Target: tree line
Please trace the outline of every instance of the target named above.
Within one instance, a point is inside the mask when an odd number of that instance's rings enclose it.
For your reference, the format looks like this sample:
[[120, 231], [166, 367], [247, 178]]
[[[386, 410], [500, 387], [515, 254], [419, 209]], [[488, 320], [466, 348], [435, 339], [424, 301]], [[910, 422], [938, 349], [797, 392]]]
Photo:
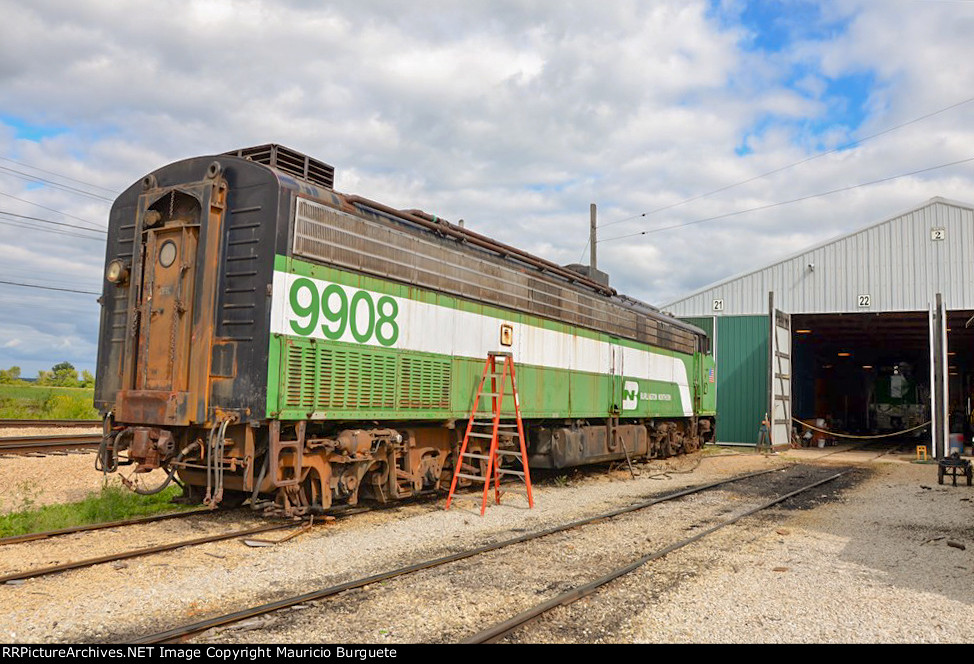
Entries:
[[90, 388], [94, 386], [94, 376], [87, 370], [82, 371], [80, 377], [76, 368], [69, 362], [64, 361], [54, 365], [49, 371], [40, 370], [36, 379], [32, 380], [22, 378], [20, 366], [13, 366], [8, 369], [0, 369], [0, 384], [29, 384], [45, 386]]

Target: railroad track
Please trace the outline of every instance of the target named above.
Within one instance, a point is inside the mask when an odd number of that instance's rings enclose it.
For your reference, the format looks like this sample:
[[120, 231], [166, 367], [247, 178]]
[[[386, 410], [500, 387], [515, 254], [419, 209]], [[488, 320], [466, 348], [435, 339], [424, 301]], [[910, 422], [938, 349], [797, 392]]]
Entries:
[[637, 570], [648, 563], [661, 558], [700, 540], [747, 517], [770, 508], [807, 491], [837, 479], [850, 471], [846, 470], [808, 484], [798, 489], [761, 504], [733, 517], [724, 520], [692, 536], [652, 552], [626, 565], [617, 568], [590, 583], [571, 589], [526, 610], [506, 620], [501, 621], [463, 640], [462, 643], [493, 643], [513, 635], [520, 629], [556, 608], [570, 605], [597, 592], [601, 588], [611, 582]]
[[0, 538], [0, 546], [3, 546], [56, 537], [64, 535], [143, 524], [189, 516], [202, 513], [214, 513], [210, 508], [203, 507], [195, 509], [140, 517], [129, 519], [70, 527], [56, 530], [31, 533]]
[[[0, 584], [48, 575], [71, 570], [148, 555], [155, 553], [208, 543], [295, 527], [295, 522], [267, 524], [247, 529], [163, 545], [143, 548], [125, 552], [65, 563], [53, 566], [0, 575]], [[205, 514], [213, 514], [218, 512], [206, 507], [202, 507], [179, 512], [173, 512], [110, 522], [106, 522], [0, 538], [0, 547], [79, 533], [137, 525], [142, 525], [155, 522]], [[327, 516], [325, 522], [333, 517], [347, 517], [362, 513], [390, 510], [399, 507], [397, 504], [377, 507], [350, 507], [335, 511]], [[413, 504], [418, 504], [435, 498], [435, 496], [424, 496]], [[229, 508], [217, 511], [227, 512]]]
[[[173, 550], [236, 538], [251, 536], [296, 527], [294, 522], [282, 523], [278, 522], [191, 539], [137, 549], [53, 565], [0, 575], [0, 584], [14, 582], [107, 563], [121, 561]], [[69, 529], [40, 534], [49, 536], [116, 526], [136, 524], [211, 511], [207, 509], [168, 515], [164, 515], [160, 518], [149, 518], [141, 520], [132, 520], [110, 524], [100, 524], [95, 528], [81, 527], [77, 529]], [[39, 538], [28, 536], [21, 540], [3, 542], [7, 544], [35, 540]]]
[[40, 427], [55, 428], [88, 428], [101, 426], [101, 420], [59, 419], [0, 419], [0, 429], [21, 428], [36, 428]]
[[96, 449], [102, 440], [102, 434], [64, 434], [60, 435], [26, 436], [0, 437], [0, 455], [29, 455], [66, 454], [74, 451]]
[[[125, 641], [145, 644], [179, 642], [217, 627], [222, 627], [292, 607], [297, 607], [338, 595], [345, 592], [470, 558], [500, 549], [535, 540], [642, 510], [662, 503], [773, 472], [778, 469], [769, 469], [678, 491], [619, 509], [506, 540], [428, 560], [314, 591], [180, 626], [158, 633], [136, 637], [126, 636]], [[584, 587], [577, 588], [533, 609], [530, 616], [526, 614], [517, 617], [516, 622], [506, 621], [471, 638], [477, 640], [496, 640], [553, 607], [586, 595], [613, 579], [698, 540], [746, 517], [785, 501], [803, 492], [838, 478], [848, 471], [841, 471], [813, 482], [711, 527], [687, 539], [652, 553]]]
[[875, 456], [869, 458], [870, 461], [877, 459], [899, 450], [899, 444], [895, 447], [887, 442], [868, 441], [863, 443], [854, 444], [849, 447], [824, 453], [814, 459], [816, 461], [820, 461], [827, 458], [844, 454], [868, 452], [869, 453], [876, 452]]

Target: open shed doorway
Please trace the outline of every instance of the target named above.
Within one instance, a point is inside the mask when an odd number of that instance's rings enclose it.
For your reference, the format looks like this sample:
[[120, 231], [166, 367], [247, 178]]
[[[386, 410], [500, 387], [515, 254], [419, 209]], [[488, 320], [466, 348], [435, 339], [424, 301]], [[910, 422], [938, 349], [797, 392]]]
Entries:
[[[918, 426], [931, 419], [930, 320], [928, 311], [912, 312], [839, 314], [797, 314], [792, 317], [793, 377], [793, 412], [795, 418], [807, 422], [822, 421], [830, 431], [863, 436], [896, 433]], [[947, 420], [950, 434], [963, 436], [969, 446], [971, 438], [972, 393], [974, 386], [974, 329], [964, 327], [974, 311], [949, 311], [947, 315]], [[902, 435], [870, 441], [872, 445], [900, 446], [907, 450], [918, 444], [929, 444], [932, 429], [928, 426]]]

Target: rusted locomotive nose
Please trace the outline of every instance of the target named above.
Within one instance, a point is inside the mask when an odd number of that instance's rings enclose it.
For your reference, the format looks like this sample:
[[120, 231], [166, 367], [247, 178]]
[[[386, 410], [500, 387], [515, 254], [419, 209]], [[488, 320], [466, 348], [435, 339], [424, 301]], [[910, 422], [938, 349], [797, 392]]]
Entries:
[[138, 464], [134, 472], [145, 473], [160, 467], [164, 461], [172, 457], [175, 451], [175, 441], [170, 431], [158, 428], [142, 427], [132, 427], [122, 432], [119, 437], [124, 446], [126, 438], [130, 459]]

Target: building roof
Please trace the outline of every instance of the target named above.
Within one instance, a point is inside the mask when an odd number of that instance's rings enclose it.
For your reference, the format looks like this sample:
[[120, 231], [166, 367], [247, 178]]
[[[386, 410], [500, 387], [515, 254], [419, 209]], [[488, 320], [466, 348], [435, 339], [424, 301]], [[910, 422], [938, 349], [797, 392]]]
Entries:
[[[971, 277], [974, 264], [974, 205], [937, 196], [911, 209], [871, 225], [809, 247], [763, 267], [741, 273], [706, 286], [660, 307], [679, 316], [690, 316], [767, 314], [768, 292], [774, 291], [777, 306], [791, 313], [850, 313], [866, 311], [901, 311], [926, 310], [934, 292], [944, 292], [948, 309], [974, 309], [974, 281]], [[934, 239], [933, 230], [940, 228], [942, 237]], [[868, 305], [861, 306], [860, 298], [868, 295]], [[723, 309], [715, 309], [718, 299]]]

